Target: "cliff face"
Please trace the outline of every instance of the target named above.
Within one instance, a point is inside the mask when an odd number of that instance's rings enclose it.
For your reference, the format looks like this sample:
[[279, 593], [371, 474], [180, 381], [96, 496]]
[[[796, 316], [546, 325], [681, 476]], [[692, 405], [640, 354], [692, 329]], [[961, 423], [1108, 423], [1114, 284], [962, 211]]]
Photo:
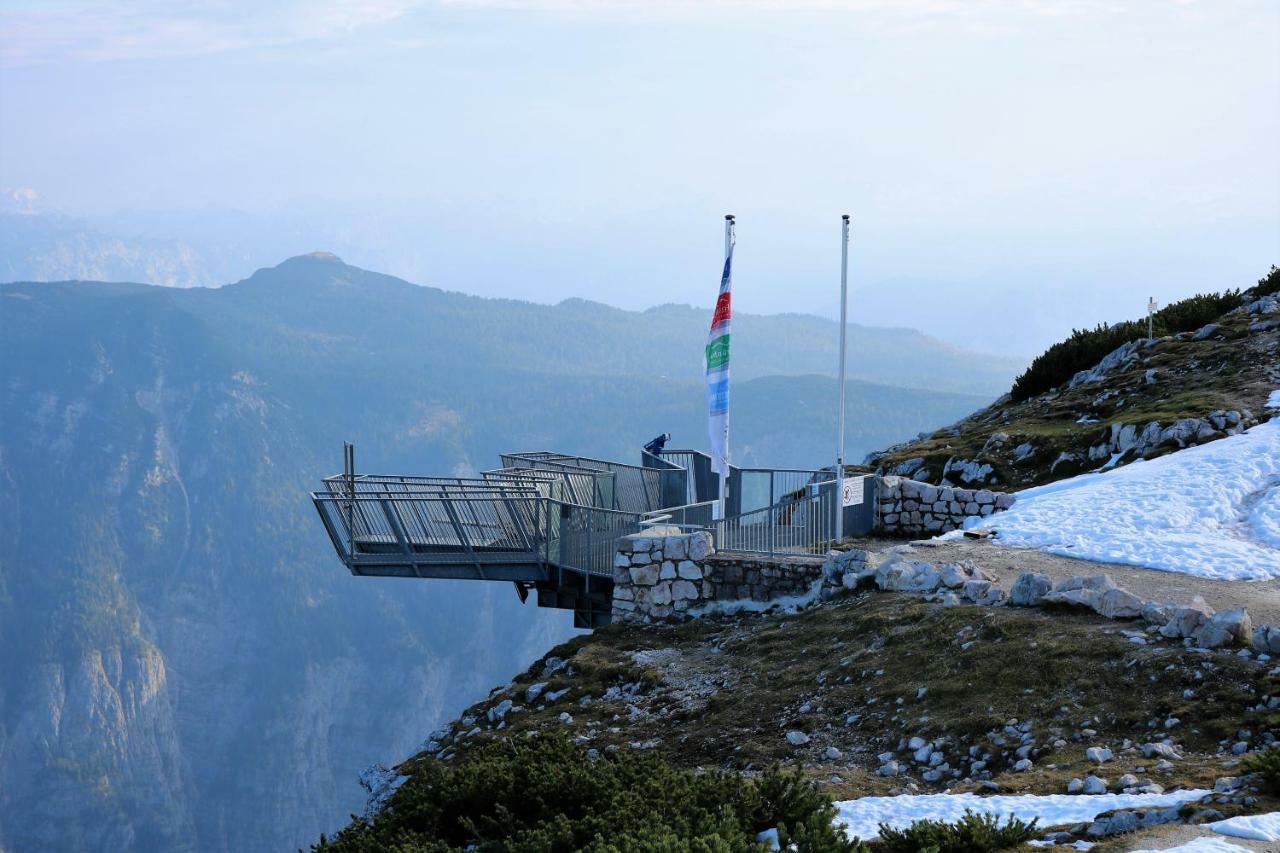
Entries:
[[[230, 850], [295, 848], [340, 823], [364, 802], [357, 776], [368, 765], [413, 753], [413, 733], [423, 731], [568, 632], [565, 622], [520, 605], [509, 588], [479, 584], [372, 583], [348, 576], [330, 554], [305, 492], [331, 465], [318, 452], [338, 446], [340, 430], [404, 429], [403, 416], [383, 399], [335, 427], [312, 395], [325, 380], [290, 384], [273, 365], [228, 349], [216, 330], [148, 291], [123, 289], [93, 299], [50, 286], [4, 292], [6, 354], [0, 410], [0, 510], [5, 518], [0, 548], [0, 848], [11, 850]], [[409, 467], [456, 455], [457, 435], [446, 428], [402, 440], [387, 464]]]

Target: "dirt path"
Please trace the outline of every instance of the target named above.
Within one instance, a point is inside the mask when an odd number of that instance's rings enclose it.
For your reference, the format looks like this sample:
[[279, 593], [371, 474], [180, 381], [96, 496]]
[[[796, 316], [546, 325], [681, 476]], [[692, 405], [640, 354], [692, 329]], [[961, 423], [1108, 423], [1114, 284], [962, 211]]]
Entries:
[[[998, 574], [1006, 590], [1020, 572], [1040, 571], [1056, 581], [1075, 575], [1109, 574], [1117, 584], [1144, 599], [1177, 604], [1186, 602], [1198, 594], [1217, 610], [1245, 606], [1255, 623], [1280, 624], [1280, 579], [1254, 582], [1212, 580], [1189, 575], [1107, 563], [1088, 561], [1047, 554], [1038, 550], [1002, 546], [983, 540], [947, 541], [930, 541], [911, 543], [918, 557], [933, 563], [966, 559]], [[862, 540], [854, 546], [881, 553], [901, 543], [883, 540]]]

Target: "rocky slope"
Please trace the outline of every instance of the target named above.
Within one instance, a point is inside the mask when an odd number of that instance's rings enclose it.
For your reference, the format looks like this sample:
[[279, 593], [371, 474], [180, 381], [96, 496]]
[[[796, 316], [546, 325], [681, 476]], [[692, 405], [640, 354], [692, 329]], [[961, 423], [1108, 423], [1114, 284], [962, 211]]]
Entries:
[[867, 456], [866, 467], [935, 484], [1017, 489], [1158, 455], [1241, 431], [1267, 415], [1264, 405], [1269, 393], [1280, 384], [1280, 295], [1273, 290], [1277, 274], [1240, 296], [1240, 304], [1196, 331], [1128, 342], [1058, 387], [1018, 403], [1007, 396], [955, 424]]

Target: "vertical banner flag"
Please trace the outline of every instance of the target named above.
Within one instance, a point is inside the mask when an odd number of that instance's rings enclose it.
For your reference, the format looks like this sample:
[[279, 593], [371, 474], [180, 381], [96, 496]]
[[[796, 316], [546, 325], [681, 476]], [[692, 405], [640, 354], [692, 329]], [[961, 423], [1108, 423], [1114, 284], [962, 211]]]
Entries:
[[705, 352], [705, 362], [709, 420], [708, 424], [713, 472], [728, 475], [728, 450], [727, 443], [728, 421], [731, 298], [731, 269], [734, 244], [731, 240], [725, 259], [719, 292], [712, 320]]

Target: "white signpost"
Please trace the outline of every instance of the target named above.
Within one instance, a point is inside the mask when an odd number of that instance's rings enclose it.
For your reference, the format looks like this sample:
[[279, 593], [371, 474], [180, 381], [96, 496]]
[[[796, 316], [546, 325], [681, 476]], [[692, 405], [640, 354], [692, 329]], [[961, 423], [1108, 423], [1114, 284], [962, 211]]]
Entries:
[[863, 477], [854, 477], [847, 479], [842, 479], [841, 484], [841, 504], [842, 508], [861, 505], [863, 502]]
[[1147, 308], [1148, 312], [1148, 336], [1149, 342], [1153, 340], [1153, 315], [1157, 308], [1157, 303], [1154, 297], [1149, 297], [1149, 300]]

